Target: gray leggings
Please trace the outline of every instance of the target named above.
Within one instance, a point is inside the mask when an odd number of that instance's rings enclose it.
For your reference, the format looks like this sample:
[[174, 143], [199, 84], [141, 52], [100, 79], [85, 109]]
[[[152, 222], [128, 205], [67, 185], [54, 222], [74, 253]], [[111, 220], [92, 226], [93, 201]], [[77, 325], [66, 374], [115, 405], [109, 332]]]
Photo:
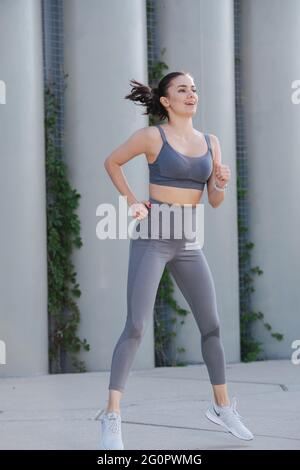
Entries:
[[[197, 246], [196, 239], [186, 239], [184, 232], [181, 239], [174, 238], [174, 218], [170, 220], [170, 238], [163, 238], [160, 219], [155, 218], [154, 225], [158, 226], [159, 239], [143, 238], [130, 239], [127, 284], [127, 317], [125, 326], [114, 349], [111, 366], [109, 389], [124, 391], [126, 381], [136, 353], [153, 312], [158, 286], [165, 267], [169, 269], [183, 295], [188, 303], [197, 323], [201, 336], [201, 351], [212, 384], [225, 384], [225, 358], [224, 351], [220, 337], [220, 327], [214, 283], [210, 269], [202, 249]], [[152, 206], [146, 218], [138, 222], [139, 227], [147, 218], [150, 226], [151, 216], [153, 212], [153, 204], [163, 204], [159, 201], [150, 197]], [[191, 213], [194, 221], [195, 207], [191, 206]], [[177, 212], [184, 206], [177, 206]], [[152, 233], [150, 228], [148, 232], [150, 237]]]

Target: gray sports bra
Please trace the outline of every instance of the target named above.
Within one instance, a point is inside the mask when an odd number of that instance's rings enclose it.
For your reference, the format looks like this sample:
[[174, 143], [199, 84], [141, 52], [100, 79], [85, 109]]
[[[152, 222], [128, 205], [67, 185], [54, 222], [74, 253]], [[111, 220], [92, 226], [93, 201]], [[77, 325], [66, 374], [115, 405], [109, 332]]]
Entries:
[[175, 150], [167, 141], [164, 130], [158, 125], [157, 125], [163, 141], [162, 147], [156, 159], [153, 163], [148, 163], [149, 171], [149, 181], [156, 184], [168, 186], [196, 189], [203, 190], [206, 183], [213, 170], [213, 159], [209, 136], [204, 134], [208, 148], [207, 152], [203, 156], [195, 157], [186, 156]]

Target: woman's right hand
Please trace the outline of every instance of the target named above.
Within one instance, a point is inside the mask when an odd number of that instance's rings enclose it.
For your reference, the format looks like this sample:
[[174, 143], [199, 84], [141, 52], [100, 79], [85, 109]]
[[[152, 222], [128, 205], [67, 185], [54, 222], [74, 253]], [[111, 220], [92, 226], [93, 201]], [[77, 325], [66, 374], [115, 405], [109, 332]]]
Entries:
[[151, 202], [149, 201], [141, 201], [143, 202], [138, 202], [131, 204], [129, 208], [130, 214], [132, 217], [138, 219], [136, 220], [141, 220], [146, 217], [147, 217], [148, 213], [147, 205], [149, 209], [151, 206]]

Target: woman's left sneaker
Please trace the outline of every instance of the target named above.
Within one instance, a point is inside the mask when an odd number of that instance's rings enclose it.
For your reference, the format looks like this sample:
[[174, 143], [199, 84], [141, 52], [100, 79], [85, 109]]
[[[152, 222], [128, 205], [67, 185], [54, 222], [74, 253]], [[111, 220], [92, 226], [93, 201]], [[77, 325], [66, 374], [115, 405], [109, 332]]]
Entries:
[[107, 412], [106, 409], [102, 409], [96, 416], [94, 419], [101, 421], [101, 439], [99, 448], [102, 450], [124, 450], [121, 428], [121, 417], [120, 413], [116, 412]]
[[254, 437], [250, 430], [241, 422], [240, 416], [236, 409], [236, 398], [233, 398], [231, 405], [227, 406], [219, 406], [214, 403], [210, 404], [208, 409], [206, 412], [206, 417], [211, 421], [226, 428], [228, 432], [232, 433], [235, 436], [240, 439], [247, 440], [252, 440]]

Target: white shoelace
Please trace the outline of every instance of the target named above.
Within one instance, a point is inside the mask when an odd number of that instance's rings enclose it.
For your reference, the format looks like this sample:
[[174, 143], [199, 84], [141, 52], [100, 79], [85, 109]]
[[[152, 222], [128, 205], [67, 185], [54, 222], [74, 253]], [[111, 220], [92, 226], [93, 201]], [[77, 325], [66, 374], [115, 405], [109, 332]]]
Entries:
[[232, 405], [227, 409], [225, 408], [223, 411], [226, 416], [231, 422], [234, 421], [236, 422], [237, 420], [241, 425], [242, 423], [241, 421], [242, 417], [238, 412], [236, 406], [237, 408], [237, 404], [235, 396], [232, 401]]
[[119, 433], [120, 429], [120, 420], [118, 416], [108, 414], [107, 419], [108, 417], [108, 424], [109, 428], [112, 432], [113, 433]]

